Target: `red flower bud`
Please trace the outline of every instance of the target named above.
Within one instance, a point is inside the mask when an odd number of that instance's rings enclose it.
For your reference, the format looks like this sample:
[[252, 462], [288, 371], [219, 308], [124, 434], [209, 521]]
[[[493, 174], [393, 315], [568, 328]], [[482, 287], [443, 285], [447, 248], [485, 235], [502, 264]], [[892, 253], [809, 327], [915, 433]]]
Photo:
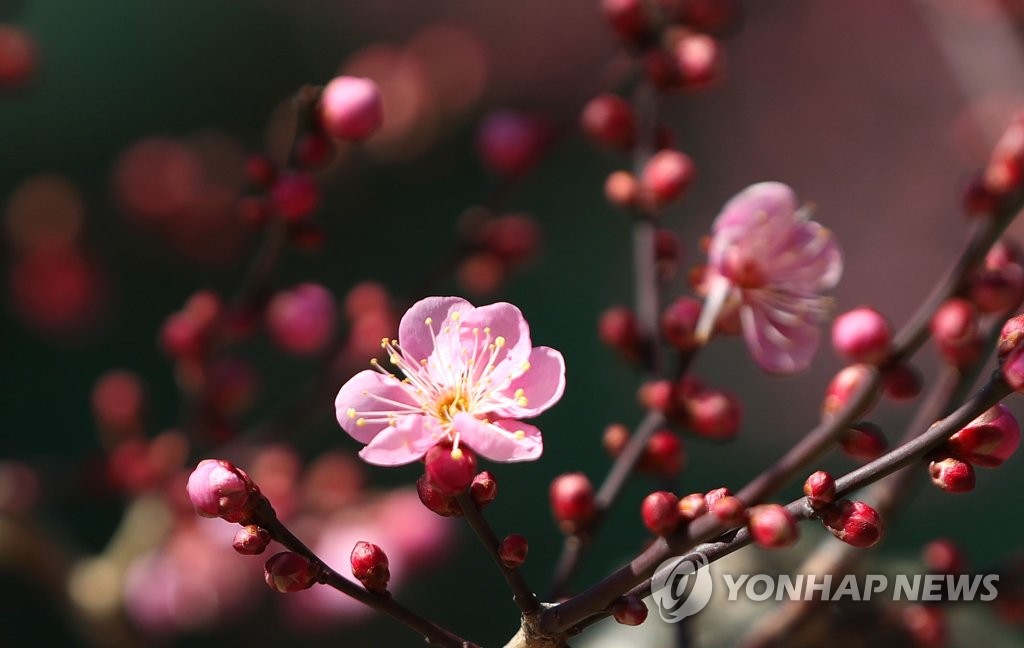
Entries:
[[739, 498], [731, 495], [727, 495], [718, 499], [708, 506], [710, 513], [716, 517], [721, 522], [729, 526], [736, 526], [744, 523], [746, 519], [747, 511], [745, 506]]
[[619, 423], [615, 423], [607, 426], [604, 431], [602, 439], [602, 444], [606, 452], [613, 458], [619, 455], [628, 442], [631, 435], [629, 429], [624, 425]]
[[388, 559], [384, 551], [377, 545], [364, 541], [360, 541], [355, 544], [350, 557], [351, 568], [353, 576], [362, 583], [367, 590], [379, 593], [385, 592], [390, 578]]
[[477, 136], [477, 150], [485, 166], [496, 173], [507, 176], [518, 176], [537, 164], [547, 139], [547, 130], [541, 121], [531, 116], [511, 111], [498, 111], [487, 116], [480, 125]]
[[602, 10], [608, 23], [623, 43], [633, 46], [642, 44], [650, 39], [652, 31], [651, 21], [645, 0], [602, 0]]
[[635, 128], [635, 122], [632, 108], [628, 102], [617, 95], [609, 94], [604, 94], [593, 98], [584, 107], [581, 118], [581, 123], [584, 133], [596, 143], [621, 149], [628, 150], [633, 144]]
[[443, 517], [458, 517], [463, 514], [461, 509], [454, 496], [444, 493], [441, 489], [431, 482], [427, 476], [423, 475], [416, 482], [417, 493], [421, 501], [425, 507]]
[[953, 493], [969, 492], [974, 489], [976, 482], [974, 468], [968, 463], [952, 457], [947, 457], [931, 461], [929, 468], [932, 481], [936, 486], [945, 491]]
[[833, 478], [829, 473], [819, 470], [809, 476], [805, 482], [803, 490], [812, 508], [819, 509], [831, 504], [834, 500], [836, 492], [835, 482]]
[[984, 413], [952, 436], [946, 444], [947, 450], [954, 455], [979, 466], [998, 467], [1014, 453], [1020, 444], [1021, 432], [1015, 417], [1011, 411], [1002, 404], [998, 404]]
[[718, 440], [728, 440], [735, 436], [739, 428], [742, 417], [742, 407], [738, 399], [728, 392], [705, 388], [685, 398], [685, 403], [688, 425], [694, 433], [706, 438]]
[[680, 197], [688, 188], [692, 182], [695, 174], [695, 166], [689, 156], [681, 152], [673, 150], [663, 150], [653, 155], [643, 168], [640, 180], [643, 189], [651, 198], [655, 205], [664, 205]]
[[697, 345], [694, 334], [696, 326], [702, 307], [702, 303], [690, 297], [682, 297], [671, 303], [664, 311], [661, 318], [661, 325], [663, 336], [668, 343], [681, 350], [694, 349]]
[[477, 464], [475, 456], [468, 448], [461, 447], [454, 449], [448, 444], [442, 443], [432, 447], [425, 455], [426, 473], [427, 478], [439, 489], [444, 493], [450, 495], [455, 495], [466, 489], [472, 482], [476, 473]]
[[646, 619], [648, 615], [648, 609], [646, 605], [640, 597], [633, 595], [618, 598], [612, 605], [612, 615], [618, 623], [629, 626], [634, 626], [642, 624]]
[[1001, 368], [1002, 375], [1008, 386], [1020, 393], [1024, 393], [1024, 347], [1013, 349], [1005, 358], [1002, 363]]
[[957, 367], [962, 367], [976, 360], [981, 350], [981, 341], [978, 334], [978, 311], [972, 303], [962, 299], [950, 299], [943, 303], [932, 317], [931, 324], [931, 332], [941, 355], [948, 362]]
[[528, 551], [528, 543], [526, 538], [522, 534], [513, 533], [505, 537], [500, 543], [498, 548], [499, 558], [504, 566], [510, 568], [515, 568], [521, 565], [525, 562]]
[[1007, 320], [1004, 325], [1001, 331], [997, 346], [997, 351], [999, 358], [1004, 358], [1012, 351], [1018, 347], [1024, 338], [1024, 315], [1018, 315]]
[[200, 462], [190, 476], [186, 487], [188, 495], [197, 513], [204, 517], [220, 517], [230, 522], [239, 522], [249, 514], [248, 508], [253, 497], [258, 491], [246, 473], [229, 462], [222, 460], [207, 459]]
[[883, 530], [882, 520], [876, 510], [865, 503], [860, 501], [843, 500], [822, 511], [820, 515], [820, 519], [827, 529], [838, 539], [852, 546], [863, 548], [873, 546], [881, 537]]
[[646, 409], [664, 412], [669, 411], [673, 405], [673, 397], [675, 394], [675, 388], [671, 382], [667, 380], [655, 380], [644, 382], [640, 387], [637, 394], [638, 402]]
[[922, 380], [919, 372], [911, 366], [906, 364], [897, 364], [886, 369], [883, 375], [884, 387], [886, 395], [894, 400], [911, 400], [920, 394], [922, 387]]
[[868, 307], [860, 307], [847, 312], [836, 318], [832, 327], [832, 343], [839, 355], [854, 362], [873, 364], [878, 364], [885, 360], [890, 351], [891, 341], [891, 331], [888, 321], [877, 311]]
[[749, 511], [749, 517], [748, 524], [753, 540], [759, 545], [766, 548], [779, 548], [789, 546], [796, 542], [799, 536], [799, 531], [796, 519], [785, 507], [777, 504], [768, 504], [752, 507]]
[[270, 588], [281, 593], [295, 592], [307, 589], [315, 583], [318, 575], [316, 567], [304, 557], [294, 552], [281, 552], [268, 559], [265, 565], [265, 581]]
[[629, 357], [635, 357], [640, 342], [638, 326], [634, 313], [628, 308], [621, 306], [617, 306], [605, 310], [601, 315], [598, 322], [598, 334], [603, 343]]
[[823, 413], [827, 415], [834, 414], [842, 410], [869, 377], [871, 370], [867, 365], [856, 364], [845, 367], [837, 373], [827, 387], [823, 405]]
[[379, 129], [383, 120], [382, 100], [378, 84], [371, 79], [347, 76], [340, 76], [333, 79], [325, 86], [321, 95], [319, 110], [320, 122], [326, 133], [335, 138], [356, 141], [365, 139]]
[[679, 524], [678, 499], [673, 493], [665, 491], [655, 491], [643, 499], [641, 507], [641, 516], [644, 524], [654, 535], [665, 536], [670, 535]]
[[241, 528], [235, 535], [232, 546], [236, 552], [245, 555], [257, 555], [263, 553], [271, 541], [271, 537], [269, 531], [256, 525], [248, 525]]
[[656, 430], [648, 441], [638, 467], [640, 470], [664, 477], [672, 477], [680, 473], [685, 463], [685, 455], [683, 443], [678, 434], [666, 429]]
[[733, 495], [732, 494], [731, 490], [725, 487], [721, 487], [707, 492], [704, 496], [706, 506], [709, 511], [722, 498]]
[[256, 187], [265, 188], [270, 186], [276, 178], [278, 171], [276, 166], [272, 160], [266, 155], [262, 154], [255, 154], [248, 157], [245, 166], [245, 175], [248, 182]]
[[865, 421], [856, 424], [845, 432], [839, 439], [840, 445], [844, 452], [852, 457], [865, 460], [872, 460], [882, 455], [888, 447], [888, 442], [879, 426]]
[[320, 198], [320, 190], [316, 182], [309, 176], [303, 173], [287, 173], [280, 176], [273, 184], [270, 196], [273, 207], [284, 218], [289, 221], [298, 221], [306, 218], [319, 206]]
[[968, 564], [966, 556], [962, 550], [949, 539], [937, 539], [928, 543], [922, 550], [922, 559], [927, 569], [932, 573], [957, 575], [966, 573]]
[[551, 505], [554, 518], [564, 533], [576, 533], [582, 530], [592, 518], [595, 512], [594, 503], [594, 491], [590, 480], [582, 473], [566, 473], [553, 480], [549, 492]]
[[472, 499], [477, 506], [482, 509], [488, 505], [496, 498], [498, 490], [498, 485], [495, 476], [489, 471], [483, 471], [475, 476], [470, 487], [470, 494]]
[[704, 494], [698, 493], [692, 493], [680, 499], [677, 506], [680, 517], [683, 522], [689, 522], [705, 514], [708, 510]]

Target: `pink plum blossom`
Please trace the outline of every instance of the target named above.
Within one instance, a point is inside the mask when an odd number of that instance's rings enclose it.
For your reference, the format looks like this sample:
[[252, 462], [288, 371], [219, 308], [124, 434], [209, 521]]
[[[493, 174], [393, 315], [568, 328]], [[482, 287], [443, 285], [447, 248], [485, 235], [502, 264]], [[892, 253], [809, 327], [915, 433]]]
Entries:
[[366, 462], [381, 465], [399, 465], [414, 462], [440, 441], [450, 442], [456, 452], [462, 443], [486, 458], [503, 463], [538, 459], [543, 449], [540, 429], [519, 420], [536, 416], [560, 400], [565, 387], [564, 360], [559, 352], [547, 347], [532, 347], [528, 325], [518, 308], [508, 303], [497, 303], [477, 308], [459, 297], [430, 297], [415, 303], [400, 321], [398, 340], [386, 338], [381, 343], [396, 374], [372, 360], [373, 369], [357, 373], [341, 389], [335, 402], [338, 422], [356, 440], [368, 445], [359, 453]]
[[820, 338], [819, 325], [828, 315], [832, 301], [820, 294], [836, 285], [842, 273], [842, 255], [831, 231], [811, 219], [811, 208], [800, 206], [792, 189], [779, 182], [764, 182], [750, 186], [729, 201], [715, 220], [708, 254], [707, 297], [697, 329], [697, 338], [706, 341], [720, 315], [737, 308], [746, 342], [757, 364], [767, 372], [782, 374], [795, 373], [807, 368], [817, 348]]

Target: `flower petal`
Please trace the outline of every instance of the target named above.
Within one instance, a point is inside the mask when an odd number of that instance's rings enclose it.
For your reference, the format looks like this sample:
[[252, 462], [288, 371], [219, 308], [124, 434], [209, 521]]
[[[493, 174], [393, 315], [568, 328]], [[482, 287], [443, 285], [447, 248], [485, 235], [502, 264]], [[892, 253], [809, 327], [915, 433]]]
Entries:
[[788, 223], [799, 206], [798, 198], [789, 186], [778, 182], [762, 182], [750, 186], [729, 200], [715, 220], [712, 226], [712, 232], [716, 234], [723, 230], [736, 227], [746, 230], [761, 222], [767, 217], [768, 222], [783, 219]]
[[397, 413], [403, 411], [402, 404], [411, 412], [418, 412], [420, 407], [398, 379], [390, 377], [373, 370], [365, 370], [356, 374], [343, 385], [336, 398], [335, 403], [337, 420], [343, 429], [359, 442], [368, 443], [389, 423], [385, 420], [381, 421], [364, 420], [362, 426], [356, 422], [361, 418], [370, 419], [367, 413], [389, 411]]
[[[473, 310], [473, 306], [467, 301], [458, 297], [428, 297], [417, 302], [402, 317], [399, 327], [399, 343], [403, 350], [417, 360], [427, 359], [434, 350], [435, 340], [444, 326], [448, 324], [452, 314], [457, 312], [463, 314]], [[429, 319], [433, 322], [429, 325], [425, 322]]]
[[404, 417], [393, 427], [384, 427], [359, 453], [360, 457], [368, 463], [384, 466], [391, 466], [407, 464], [419, 460], [433, 445], [446, 436], [442, 428], [434, 418], [423, 415], [410, 415]]
[[[487, 369], [489, 358], [494, 367], [488, 376], [494, 388], [499, 388], [506, 380], [510, 380], [521, 372], [524, 363], [528, 360], [532, 345], [528, 324], [518, 307], [506, 302], [499, 302], [474, 309], [464, 317], [460, 343], [470, 357], [485, 358], [484, 362], [478, 362], [475, 368], [475, 377], [480, 378]], [[486, 327], [490, 329], [490, 341], [500, 337], [504, 339], [503, 346], [492, 355], [489, 349], [483, 346], [485, 338], [478, 333]]]
[[565, 363], [561, 353], [548, 347], [541, 346], [532, 349], [528, 361], [530, 366], [528, 370], [515, 378], [507, 389], [503, 390], [508, 397], [513, 398], [518, 389], [522, 389], [526, 402], [525, 406], [515, 405], [498, 409], [494, 412], [499, 416], [514, 418], [530, 418], [538, 415], [552, 406], [562, 397], [565, 387]]
[[820, 330], [813, 322], [801, 321], [790, 324], [784, 324], [770, 317], [755, 305], [745, 305], [741, 310], [741, 318], [745, 340], [752, 355], [759, 366], [767, 372], [777, 374], [792, 374], [805, 370], [810, 364], [817, 349], [820, 338]]
[[534, 460], [541, 456], [543, 449], [542, 437], [539, 428], [514, 420], [501, 420], [491, 423], [474, 417], [465, 413], [460, 413], [453, 419], [454, 429], [459, 435], [460, 443], [464, 443], [481, 455], [495, 462], [518, 462]]

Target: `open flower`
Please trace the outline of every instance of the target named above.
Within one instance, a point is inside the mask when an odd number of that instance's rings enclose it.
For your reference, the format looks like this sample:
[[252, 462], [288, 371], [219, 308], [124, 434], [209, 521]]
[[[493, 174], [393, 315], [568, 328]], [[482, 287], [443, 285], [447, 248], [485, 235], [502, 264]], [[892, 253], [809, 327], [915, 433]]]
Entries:
[[382, 343], [395, 374], [371, 359], [372, 369], [355, 374], [341, 389], [335, 401], [338, 423], [355, 439], [366, 445], [359, 454], [365, 461], [379, 465], [400, 465], [418, 460], [437, 442], [450, 442], [455, 452], [462, 443], [488, 459], [504, 463], [537, 459], [542, 453], [541, 430], [518, 419], [534, 417], [558, 402], [565, 388], [564, 363], [561, 353], [547, 347], [531, 347], [528, 325], [518, 308], [508, 303], [497, 303], [477, 308], [458, 297], [429, 297], [414, 304], [400, 322], [398, 340], [385, 338]]
[[765, 182], [750, 186], [729, 201], [713, 223], [709, 252], [706, 301], [697, 327], [697, 338], [706, 342], [720, 314], [737, 308], [746, 342], [755, 360], [764, 370], [774, 373], [794, 373], [807, 368], [821, 339], [819, 326], [829, 315], [831, 300], [819, 294], [835, 286], [842, 273], [841, 253], [830, 230], [811, 220], [811, 208], [800, 206], [792, 189], [779, 182]]

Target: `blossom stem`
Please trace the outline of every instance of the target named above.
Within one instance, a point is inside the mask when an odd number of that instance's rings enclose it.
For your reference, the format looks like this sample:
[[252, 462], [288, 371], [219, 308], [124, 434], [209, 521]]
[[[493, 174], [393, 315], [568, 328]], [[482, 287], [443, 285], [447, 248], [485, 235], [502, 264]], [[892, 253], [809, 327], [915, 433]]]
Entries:
[[280, 521], [268, 500], [261, 495], [254, 507], [253, 514], [258, 525], [270, 532], [272, 538], [289, 550], [304, 557], [317, 567], [319, 583], [327, 585], [373, 609], [383, 612], [420, 634], [429, 644], [446, 648], [478, 648], [475, 644], [464, 639], [418, 615], [394, 600], [389, 592], [380, 593], [372, 592], [344, 577], [327, 565]]
[[[647, 374], [657, 374], [659, 368], [658, 339], [659, 293], [655, 252], [655, 226], [654, 215], [647, 210], [638, 210], [632, 226], [634, 279], [634, 300], [639, 332], [642, 343], [642, 367]], [[633, 98], [634, 112], [637, 116], [637, 138], [633, 153], [634, 174], [639, 177], [653, 152], [655, 143], [659, 97], [654, 87], [644, 79], [637, 83]]]
[[[686, 528], [667, 538], [661, 538], [629, 563], [580, 594], [541, 613], [539, 628], [551, 636], [574, 633], [608, 615], [611, 604], [622, 594], [644, 596], [650, 594], [650, 579], [658, 565], [673, 556], [700, 551], [709, 563], [728, 555], [752, 542], [747, 528], [727, 530], [709, 516], [702, 516]], [[997, 371], [987, 384], [950, 415], [930, 426], [926, 431], [875, 460], [843, 476], [836, 481], [837, 498], [843, 497], [919, 460], [972, 420], [1010, 394], [1011, 390]], [[815, 515], [805, 497], [789, 502], [787, 509], [799, 520], [811, 519]]]
[[478, 537], [499, 568], [513, 594], [514, 601], [524, 616], [529, 617], [537, 614], [540, 604], [536, 596], [526, 583], [522, 576], [516, 568], [506, 566], [501, 560], [498, 552], [500, 542], [484, 516], [465, 490], [456, 497], [466, 520]]

